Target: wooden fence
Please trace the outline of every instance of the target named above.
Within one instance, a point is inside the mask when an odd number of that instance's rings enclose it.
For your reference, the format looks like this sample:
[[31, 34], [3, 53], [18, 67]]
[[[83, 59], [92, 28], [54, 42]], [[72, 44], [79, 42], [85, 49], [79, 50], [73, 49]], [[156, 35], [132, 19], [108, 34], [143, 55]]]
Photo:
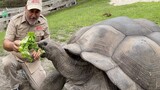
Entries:
[[[76, 4], [76, 0], [48, 0], [50, 1], [43, 2], [43, 7], [42, 14], [45, 15], [49, 14], [50, 13], [60, 9], [63, 8], [69, 7]], [[24, 11], [24, 7], [20, 7], [18, 8], [6, 9], [8, 13], [8, 17], [4, 18], [1, 17], [0, 20], [0, 31], [5, 30], [5, 28], [6, 28], [11, 17], [15, 15]], [[1, 10], [0, 14], [0, 16], [2, 12]]]

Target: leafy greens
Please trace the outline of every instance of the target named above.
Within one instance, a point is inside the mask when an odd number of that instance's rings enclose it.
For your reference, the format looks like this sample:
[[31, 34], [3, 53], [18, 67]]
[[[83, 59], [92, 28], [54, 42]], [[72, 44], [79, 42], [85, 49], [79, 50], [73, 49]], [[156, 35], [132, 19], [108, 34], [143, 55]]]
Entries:
[[35, 50], [37, 52], [39, 49], [41, 53], [44, 53], [44, 51], [39, 48], [37, 43], [36, 42], [35, 37], [36, 39], [35, 33], [33, 32], [28, 32], [27, 36], [20, 42], [19, 52], [21, 53], [23, 58], [26, 58], [29, 62], [33, 62], [33, 59], [30, 53], [31, 51]]

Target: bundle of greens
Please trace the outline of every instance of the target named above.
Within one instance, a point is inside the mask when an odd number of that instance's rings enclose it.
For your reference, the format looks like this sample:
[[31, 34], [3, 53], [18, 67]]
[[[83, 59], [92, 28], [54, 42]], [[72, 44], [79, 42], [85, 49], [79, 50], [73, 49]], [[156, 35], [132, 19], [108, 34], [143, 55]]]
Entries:
[[35, 37], [36, 39], [35, 33], [33, 32], [28, 32], [27, 36], [20, 42], [19, 52], [21, 53], [23, 58], [26, 58], [29, 62], [33, 62], [33, 59], [30, 53], [35, 50], [36, 51], [40, 50], [42, 54], [43, 53], [45, 52], [39, 48], [37, 43], [36, 42]]

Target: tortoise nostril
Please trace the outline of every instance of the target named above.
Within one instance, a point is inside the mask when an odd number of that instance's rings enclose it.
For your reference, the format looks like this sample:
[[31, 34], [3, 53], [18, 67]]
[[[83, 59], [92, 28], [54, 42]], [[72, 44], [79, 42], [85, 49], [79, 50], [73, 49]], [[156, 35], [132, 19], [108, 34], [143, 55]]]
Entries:
[[41, 43], [38, 43], [38, 47], [41, 47]]

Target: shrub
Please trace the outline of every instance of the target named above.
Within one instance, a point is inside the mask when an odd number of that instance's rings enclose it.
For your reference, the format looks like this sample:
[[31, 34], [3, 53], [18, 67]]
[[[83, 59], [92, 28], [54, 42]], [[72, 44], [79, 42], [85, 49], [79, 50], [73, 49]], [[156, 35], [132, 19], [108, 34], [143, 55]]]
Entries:
[[[0, 7], [9, 7], [7, 8], [12, 7], [21, 7], [26, 5], [27, 0], [0, 0]], [[44, 2], [49, 0], [42, 0]]]
[[28, 0], [2, 0], [1, 3], [1, 7], [21, 7], [25, 5], [27, 1]]

